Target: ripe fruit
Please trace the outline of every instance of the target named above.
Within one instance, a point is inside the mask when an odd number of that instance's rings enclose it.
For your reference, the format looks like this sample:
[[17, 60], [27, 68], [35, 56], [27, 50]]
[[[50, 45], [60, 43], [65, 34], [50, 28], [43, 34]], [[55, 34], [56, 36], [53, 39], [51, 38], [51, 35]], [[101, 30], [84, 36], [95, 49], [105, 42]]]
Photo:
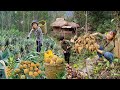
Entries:
[[30, 61], [27, 60], [23, 62], [26, 64], [29, 64]]
[[55, 62], [51, 60], [50, 65], [51, 65], [55, 64]]
[[20, 78], [21, 79], [25, 79], [25, 75], [21, 75]]
[[81, 50], [84, 48], [82, 47], [78, 47], [78, 53], [81, 53]]
[[37, 71], [40, 69], [36, 68], [33, 70]]
[[20, 71], [21, 70], [17, 68], [16, 70], [15, 68], [15, 73], [19, 73]]
[[54, 55], [52, 59], [55, 63], [56, 61], [58, 57], [59, 56]]
[[32, 65], [28, 64], [28, 68], [29, 67]]
[[29, 69], [24, 69], [24, 73], [26, 74], [29, 73]]
[[60, 64], [64, 61], [63, 60], [58, 58], [56, 61], [56, 64]]
[[25, 64], [24, 63], [24, 61], [21, 61], [21, 65]]
[[57, 59], [59, 57], [56, 55], [52, 56]]
[[7, 76], [9, 76], [7, 77], [11, 76], [12, 69], [10, 67], [6, 67]]
[[33, 63], [31, 63], [31, 67], [34, 67], [36, 65]]
[[39, 75], [38, 72], [34, 72], [34, 75], [35, 77]]
[[29, 73], [29, 76], [33, 76], [33, 72], [31, 70]]
[[38, 63], [36, 63], [36, 66], [39, 67], [41, 65]]
[[36, 71], [39, 73], [37, 74], [41, 74], [41, 70]]
[[24, 64], [27, 64], [27, 61], [24, 61]]
[[53, 57], [52, 59], [55, 63], [57, 59], [57, 58]]
[[18, 67], [21, 69], [23, 69], [23, 66], [21, 65]]
[[33, 69], [33, 67], [30, 67], [31, 72]]
[[51, 61], [51, 59], [50, 58], [46, 58], [45, 61], [46, 63], [50, 63]]
[[23, 64], [23, 68], [27, 68], [27, 65], [25, 64]]

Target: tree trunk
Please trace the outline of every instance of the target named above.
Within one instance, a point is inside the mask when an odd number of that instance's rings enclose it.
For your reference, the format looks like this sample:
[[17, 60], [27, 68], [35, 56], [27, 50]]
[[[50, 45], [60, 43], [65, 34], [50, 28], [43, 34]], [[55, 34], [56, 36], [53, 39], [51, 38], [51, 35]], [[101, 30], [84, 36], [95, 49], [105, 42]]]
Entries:
[[35, 17], [34, 14], [35, 12], [33, 10], [33, 21]]
[[25, 15], [25, 11], [23, 11], [23, 24], [22, 22], [23, 28], [23, 33], [24, 31], [25, 27], [24, 18], [25, 20], [24, 15]]
[[3, 16], [3, 12], [5, 11], [1, 11], [2, 15], [1, 14], [2, 24], [2, 31], [3, 29], [3, 18], [4, 20]]
[[28, 33], [30, 30], [29, 31], [30, 27], [29, 29], [30, 24], [30, 12], [28, 12]]
[[10, 30], [11, 24], [11, 15], [12, 11], [9, 11], [8, 14], [8, 30]]

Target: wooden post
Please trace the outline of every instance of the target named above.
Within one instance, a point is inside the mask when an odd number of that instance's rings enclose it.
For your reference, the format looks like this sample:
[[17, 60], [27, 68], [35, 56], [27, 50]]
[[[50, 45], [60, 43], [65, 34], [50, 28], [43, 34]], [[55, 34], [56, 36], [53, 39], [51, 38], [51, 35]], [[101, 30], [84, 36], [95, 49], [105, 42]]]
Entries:
[[119, 29], [120, 31], [119, 22], [119, 16], [117, 12], [116, 11], [117, 16], [116, 14], [117, 20], [116, 28], [117, 32], [117, 36], [116, 34], [117, 37], [115, 41], [115, 46], [114, 51], [115, 57], [120, 58], [120, 43], [119, 36], [120, 38], [119, 34], [120, 36], [119, 32], [120, 34]]
[[78, 36], [77, 27], [75, 28], [76, 34], [76, 36]]

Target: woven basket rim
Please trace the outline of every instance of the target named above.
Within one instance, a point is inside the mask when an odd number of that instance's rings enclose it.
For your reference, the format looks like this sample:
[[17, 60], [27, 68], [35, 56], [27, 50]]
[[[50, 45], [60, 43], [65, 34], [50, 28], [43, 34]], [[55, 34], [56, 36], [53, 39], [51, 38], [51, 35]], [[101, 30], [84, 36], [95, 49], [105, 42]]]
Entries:
[[54, 66], [52, 67], [59, 66], [66, 65], [64, 63], [60, 64], [57, 64], [51, 65], [48, 63], [44, 63], [44, 65], [49, 66]]

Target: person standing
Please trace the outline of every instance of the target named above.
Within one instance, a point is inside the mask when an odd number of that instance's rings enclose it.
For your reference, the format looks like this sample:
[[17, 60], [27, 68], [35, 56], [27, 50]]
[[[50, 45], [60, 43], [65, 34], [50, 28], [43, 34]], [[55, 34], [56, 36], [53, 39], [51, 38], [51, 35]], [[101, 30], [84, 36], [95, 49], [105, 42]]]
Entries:
[[41, 51], [41, 47], [43, 44], [43, 34], [41, 29], [38, 25], [38, 21], [37, 20], [33, 20], [31, 26], [32, 24], [32, 28], [30, 32], [27, 37], [27, 39], [29, 39], [31, 34], [32, 34], [33, 31], [36, 37], [36, 41], [37, 47], [36, 51], [39, 52]]
[[66, 41], [62, 35], [60, 38], [61, 47], [63, 50], [64, 57], [65, 61], [69, 64], [70, 58], [71, 47], [73, 47], [69, 44], [71, 43], [67, 41], [67, 39]]

